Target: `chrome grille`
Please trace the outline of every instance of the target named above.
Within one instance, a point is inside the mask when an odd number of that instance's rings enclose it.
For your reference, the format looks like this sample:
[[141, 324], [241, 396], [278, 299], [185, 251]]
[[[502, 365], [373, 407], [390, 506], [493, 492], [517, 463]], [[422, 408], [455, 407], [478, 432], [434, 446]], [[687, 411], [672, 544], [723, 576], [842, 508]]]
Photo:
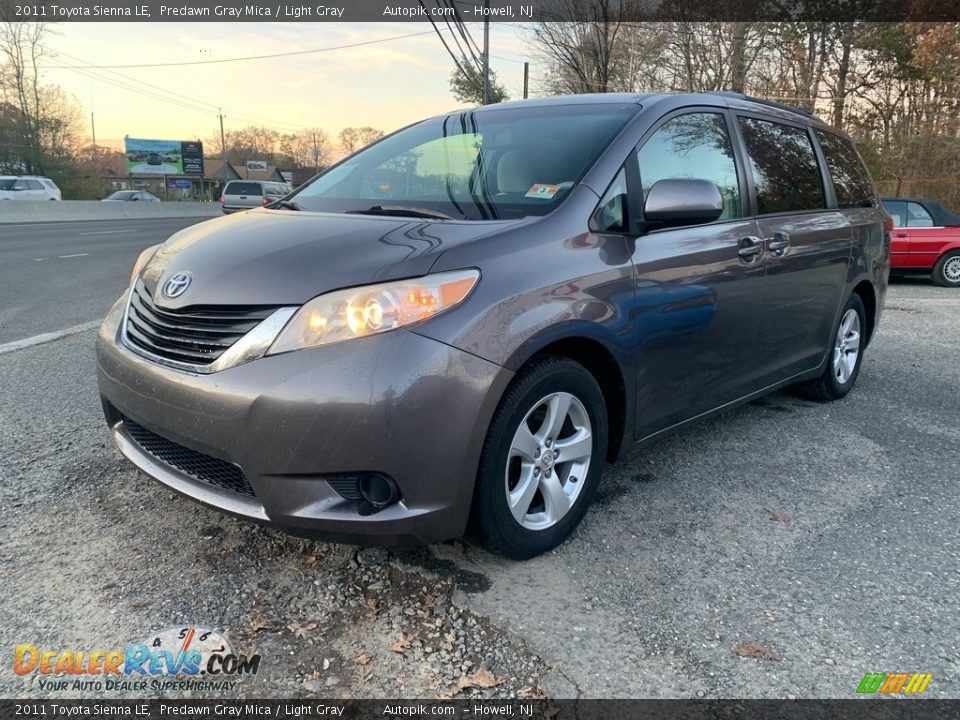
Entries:
[[237, 341], [274, 312], [276, 308], [271, 306], [193, 306], [179, 310], [159, 309], [142, 281], [138, 280], [131, 294], [124, 333], [127, 344], [134, 350], [140, 350], [167, 360], [196, 365], [206, 365], [215, 361]]

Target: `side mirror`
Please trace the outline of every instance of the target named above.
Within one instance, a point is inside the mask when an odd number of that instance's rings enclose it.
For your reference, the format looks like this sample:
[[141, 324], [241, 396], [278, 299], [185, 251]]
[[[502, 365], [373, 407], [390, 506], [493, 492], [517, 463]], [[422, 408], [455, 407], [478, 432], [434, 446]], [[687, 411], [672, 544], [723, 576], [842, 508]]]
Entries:
[[723, 198], [717, 185], [707, 179], [663, 179], [655, 183], [648, 193], [644, 205], [643, 215], [645, 221], [658, 223], [669, 226], [701, 224], [717, 220], [723, 213]]

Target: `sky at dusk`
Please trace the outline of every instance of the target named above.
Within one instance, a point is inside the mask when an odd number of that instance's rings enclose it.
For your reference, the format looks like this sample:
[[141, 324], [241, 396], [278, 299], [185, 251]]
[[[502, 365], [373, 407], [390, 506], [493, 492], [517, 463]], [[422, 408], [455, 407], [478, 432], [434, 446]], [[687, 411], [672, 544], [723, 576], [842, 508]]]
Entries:
[[[307, 127], [321, 127], [334, 137], [344, 126], [372, 126], [388, 131], [414, 121], [462, 106], [450, 94], [448, 82], [453, 63], [429, 23], [63, 23], [54, 25], [46, 43], [53, 54], [44, 61], [44, 81], [60, 85], [79, 101], [88, 117], [93, 110], [98, 144], [120, 147], [123, 137], [206, 140], [219, 133], [218, 107], [222, 107], [227, 129], [262, 124], [284, 133]], [[526, 51], [521, 26], [491, 23], [491, 66], [514, 99], [522, 96], [523, 60], [535, 60]], [[426, 34], [376, 44], [319, 53], [217, 64], [142, 68], [94, 69], [90, 66], [189, 62], [300, 51], [413, 34]], [[482, 41], [482, 25], [468, 26], [479, 45]], [[537, 67], [531, 63], [531, 85]], [[151, 97], [131, 88], [162, 97]]]

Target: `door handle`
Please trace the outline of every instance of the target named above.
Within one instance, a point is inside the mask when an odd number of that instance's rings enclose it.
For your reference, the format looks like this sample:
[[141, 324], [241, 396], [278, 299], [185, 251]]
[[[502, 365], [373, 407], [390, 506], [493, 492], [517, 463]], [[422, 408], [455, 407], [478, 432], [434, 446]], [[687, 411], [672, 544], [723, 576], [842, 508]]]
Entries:
[[743, 261], [749, 264], [757, 261], [763, 251], [763, 245], [761, 239], [754, 237], [744, 237], [739, 241], [738, 254]]
[[785, 255], [789, 249], [790, 245], [789, 235], [783, 232], [776, 232], [773, 236], [767, 240], [767, 247], [770, 252], [777, 257], [781, 257]]
[[908, 235], [905, 233], [896, 233], [895, 236], [896, 237], [900, 239], [907, 239]]

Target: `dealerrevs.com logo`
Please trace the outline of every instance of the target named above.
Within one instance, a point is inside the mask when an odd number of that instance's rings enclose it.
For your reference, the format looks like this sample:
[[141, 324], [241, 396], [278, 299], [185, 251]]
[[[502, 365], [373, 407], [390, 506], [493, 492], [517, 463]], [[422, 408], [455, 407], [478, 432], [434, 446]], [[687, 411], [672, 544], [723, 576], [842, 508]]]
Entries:
[[39, 687], [44, 690], [140, 691], [151, 690], [232, 690], [240, 678], [258, 674], [261, 658], [259, 654], [236, 653], [222, 633], [199, 627], [167, 628], [124, 649], [51, 649], [28, 643], [16, 645], [14, 653], [14, 673], [27, 677], [37, 676]]
[[929, 673], [917, 673], [896, 672], [892, 673], [866, 673], [855, 691], [860, 694], [921, 694], [925, 691], [933, 676]]

